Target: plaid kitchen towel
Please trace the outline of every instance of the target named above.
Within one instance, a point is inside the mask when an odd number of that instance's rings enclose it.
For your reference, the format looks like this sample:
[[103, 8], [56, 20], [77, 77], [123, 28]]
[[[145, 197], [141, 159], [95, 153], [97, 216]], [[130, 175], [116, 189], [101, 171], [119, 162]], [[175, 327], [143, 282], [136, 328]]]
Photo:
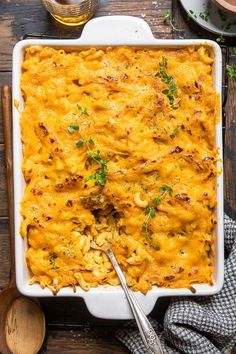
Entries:
[[[165, 315], [163, 329], [158, 331], [158, 322], [152, 321], [153, 325], [160, 337], [165, 354], [230, 354], [233, 347], [236, 342], [236, 223], [225, 214], [225, 247], [226, 251], [225, 268], [225, 277], [223, 289], [219, 294], [207, 297], [178, 297], [172, 299]], [[117, 333], [118, 339], [126, 345], [133, 354], [145, 354], [146, 352], [139, 334], [135, 326], [131, 330], [129, 325], [129, 329], [120, 329]]]

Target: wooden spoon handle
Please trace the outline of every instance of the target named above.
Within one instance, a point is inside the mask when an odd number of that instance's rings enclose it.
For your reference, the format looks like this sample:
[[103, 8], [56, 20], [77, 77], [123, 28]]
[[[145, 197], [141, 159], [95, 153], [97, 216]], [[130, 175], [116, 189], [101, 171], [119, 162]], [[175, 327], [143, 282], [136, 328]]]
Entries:
[[4, 131], [5, 153], [6, 166], [7, 186], [8, 207], [9, 215], [9, 225], [10, 247], [10, 258], [11, 262], [10, 277], [10, 286], [15, 286], [15, 257], [14, 234], [14, 201], [13, 192], [14, 194], [13, 185], [13, 150], [12, 141], [13, 143], [12, 134], [13, 136], [12, 127], [12, 100], [11, 87], [4, 85], [1, 90], [2, 96], [2, 107], [3, 121]]

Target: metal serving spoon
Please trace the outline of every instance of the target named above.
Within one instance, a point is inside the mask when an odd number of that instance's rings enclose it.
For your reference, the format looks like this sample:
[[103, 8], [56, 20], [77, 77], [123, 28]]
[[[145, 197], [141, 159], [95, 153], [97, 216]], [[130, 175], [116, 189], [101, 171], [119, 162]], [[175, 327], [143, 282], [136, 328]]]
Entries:
[[92, 241], [91, 244], [91, 248], [105, 252], [109, 258], [117, 274], [130, 306], [137, 324], [139, 331], [148, 354], [163, 354], [163, 352], [160, 341], [154, 329], [144, 313], [132, 291], [128, 286], [124, 275], [118, 263], [109, 243], [107, 243], [103, 247], [99, 247], [96, 243]]

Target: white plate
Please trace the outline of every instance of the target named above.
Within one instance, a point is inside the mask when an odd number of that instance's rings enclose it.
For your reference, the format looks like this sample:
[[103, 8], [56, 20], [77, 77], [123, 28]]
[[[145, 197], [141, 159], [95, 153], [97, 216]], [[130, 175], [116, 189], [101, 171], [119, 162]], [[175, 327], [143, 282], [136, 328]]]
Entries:
[[[181, 3], [186, 12], [191, 15], [191, 18], [202, 27], [214, 33], [221, 34], [225, 36], [236, 36], [236, 15], [231, 14], [227, 12], [220, 10], [219, 13], [219, 8], [214, 4], [213, 4], [211, 0], [180, 0]], [[209, 13], [208, 19], [207, 21], [201, 18], [200, 14], [206, 14]], [[225, 18], [225, 20], [221, 20], [220, 12]], [[227, 24], [231, 24], [229, 29], [227, 28]], [[193, 14], [190, 12], [193, 11]]]
[[[73, 49], [94, 46], [110, 46], [127, 45], [160, 48], [183, 48], [194, 45], [208, 45], [214, 53], [214, 59], [213, 73], [215, 90], [221, 94], [222, 61], [221, 50], [218, 44], [213, 41], [205, 40], [163, 40], [155, 39], [147, 23], [141, 19], [129, 16], [109, 16], [93, 19], [87, 23], [80, 38], [73, 40], [25, 40], [17, 43], [13, 52], [13, 100], [19, 100], [21, 110], [25, 106], [20, 87], [21, 67], [24, 57], [24, 52], [27, 47], [33, 45], [40, 45]], [[29, 285], [29, 274], [25, 259], [25, 253], [27, 246], [27, 240], [21, 237], [19, 231], [21, 222], [20, 203], [23, 197], [25, 183], [23, 177], [21, 169], [22, 151], [21, 135], [19, 122], [20, 115], [17, 109], [13, 105], [13, 116], [14, 184], [15, 230], [16, 281], [19, 291], [27, 296], [43, 297], [54, 297], [49, 289], [43, 289], [37, 284]], [[91, 313], [97, 317], [111, 319], [128, 319], [133, 317], [123, 291], [120, 287], [101, 286], [86, 292], [77, 286], [75, 294], [70, 286], [60, 290], [57, 297], [65, 296], [82, 297]], [[210, 295], [219, 292], [223, 285], [224, 263], [223, 205], [223, 172], [217, 178], [217, 200], [216, 255], [214, 265], [214, 282], [213, 286], [206, 284], [193, 284], [196, 290], [196, 295]], [[159, 297], [164, 296], [194, 295], [187, 289], [168, 289], [155, 287], [145, 295], [139, 292], [135, 293], [145, 313], [150, 313]], [[222, 124], [221, 119], [215, 128], [216, 144], [219, 149], [220, 158], [222, 162]], [[219, 168], [223, 170], [222, 163], [218, 162]]]

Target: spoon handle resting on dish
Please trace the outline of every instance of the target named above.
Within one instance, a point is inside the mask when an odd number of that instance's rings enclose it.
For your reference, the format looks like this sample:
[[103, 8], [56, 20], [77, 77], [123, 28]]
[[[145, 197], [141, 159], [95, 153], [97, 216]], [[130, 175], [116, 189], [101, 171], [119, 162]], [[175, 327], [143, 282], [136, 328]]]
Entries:
[[118, 276], [123, 289], [125, 292], [128, 301], [131, 308], [137, 324], [148, 354], [163, 354], [163, 352], [160, 341], [154, 329], [141, 308], [136, 298], [133, 293], [127, 285], [125, 277], [111, 249], [107, 249], [106, 252]]

